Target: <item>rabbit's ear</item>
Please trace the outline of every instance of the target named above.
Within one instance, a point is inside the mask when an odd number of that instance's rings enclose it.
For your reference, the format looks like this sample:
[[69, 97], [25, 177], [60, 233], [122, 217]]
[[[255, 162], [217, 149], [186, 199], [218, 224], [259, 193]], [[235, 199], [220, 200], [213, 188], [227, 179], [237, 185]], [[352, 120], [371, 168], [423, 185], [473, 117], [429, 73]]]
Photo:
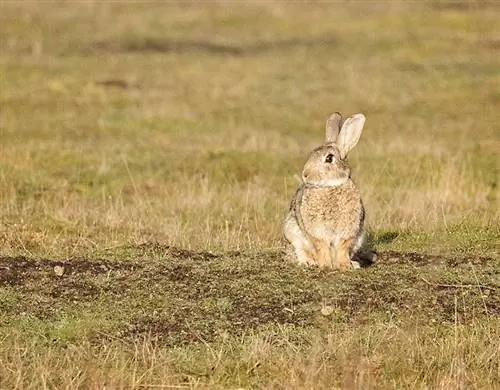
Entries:
[[348, 152], [356, 145], [359, 140], [365, 121], [365, 116], [360, 113], [352, 116], [347, 119], [343, 124], [338, 137], [336, 143], [341, 153], [341, 158], [345, 158]]
[[334, 143], [336, 140], [339, 133], [342, 121], [342, 117], [340, 113], [336, 112], [335, 112], [327, 119], [326, 126], [325, 139], [325, 143]]

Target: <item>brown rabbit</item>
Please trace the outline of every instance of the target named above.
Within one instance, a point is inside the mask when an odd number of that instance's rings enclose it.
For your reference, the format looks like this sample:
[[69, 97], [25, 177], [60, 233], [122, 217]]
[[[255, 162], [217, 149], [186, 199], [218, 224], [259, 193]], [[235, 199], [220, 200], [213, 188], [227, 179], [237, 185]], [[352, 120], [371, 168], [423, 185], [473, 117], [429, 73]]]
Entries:
[[358, 143], [365, 121], [364, 114], [355, 114], [343, 122], [340, 113], [334, 113], [327, 119], [325, 144], [313, 150], [305, 164], [302, 174], [302, 183], [295, 194], [283, 227], [284, 235], [288, 243], [287, 254], [300, 263], [324, 267], [346, 269], [359, 268], [359, 263], [352, 261], [353, 255], [362, 249], [365, 242], [364, 226], [365, 213], [359, 190], [351, 178], [351, 173], [347, 160], [347, 153]]

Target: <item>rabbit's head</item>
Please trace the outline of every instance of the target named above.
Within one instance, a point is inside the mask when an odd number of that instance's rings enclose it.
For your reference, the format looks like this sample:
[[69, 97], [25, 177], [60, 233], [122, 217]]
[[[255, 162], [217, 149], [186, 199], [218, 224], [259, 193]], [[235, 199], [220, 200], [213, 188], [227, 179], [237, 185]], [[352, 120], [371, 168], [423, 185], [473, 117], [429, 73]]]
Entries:
[[350, 170], [347, 160], [347, 153], [358, 143], [365, 121], [365, 116], [362, 114], [356, 114], [343, 121], [340, 113], [334, 113], [328, 119], [326, 123], [326, 137], [325, 144], [313, 150], [308, 159], [304, 167], [302, 174], [302, 180], [307, 185], [322, 187], [338, 186], [347, 181], [350, 175]]

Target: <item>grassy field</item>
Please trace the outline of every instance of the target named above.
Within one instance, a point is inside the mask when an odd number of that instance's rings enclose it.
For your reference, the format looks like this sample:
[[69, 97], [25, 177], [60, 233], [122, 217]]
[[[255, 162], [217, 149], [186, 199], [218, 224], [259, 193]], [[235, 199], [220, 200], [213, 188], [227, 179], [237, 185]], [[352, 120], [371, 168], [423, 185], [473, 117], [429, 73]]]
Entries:
[[[500, 100], [500, 9], [493, 2], [473, 1], [285, 3], [281, 2], [54, 2], [0, 2], [0, 389], [80, 388], [319, 389], [500, 389], [500, 203], [499, 198]], [[322, 142], [325, 119], [334, 111], [367, 115], [363, 136], [349, 159], [367, 209], [369, 233], [380, 258], [374, 266], [351, 273], [301, 268], [283, 261], [281, 226], [307, 153]]]

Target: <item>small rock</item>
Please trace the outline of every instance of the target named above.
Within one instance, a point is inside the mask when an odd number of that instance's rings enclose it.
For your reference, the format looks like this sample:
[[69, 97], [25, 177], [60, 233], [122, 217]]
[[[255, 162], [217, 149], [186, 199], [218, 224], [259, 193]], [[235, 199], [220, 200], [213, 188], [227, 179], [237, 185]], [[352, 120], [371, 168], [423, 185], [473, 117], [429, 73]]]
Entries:
[[63, 266], [57, 265], [55, 266], [54, 267], [54, 273], [58, 276], [62, 276], [64, 274], [64, 270], [65, 271]]
[[329, 316], [334, 312], [334, 308], [332, 306], [328, 305], [324, 305], [321, 309], [321, 314], [324, 316]]
[[360, 263], [357, 261], [351, 261], [352, 268], [355, 269], [360, 269], [361, 267]]

